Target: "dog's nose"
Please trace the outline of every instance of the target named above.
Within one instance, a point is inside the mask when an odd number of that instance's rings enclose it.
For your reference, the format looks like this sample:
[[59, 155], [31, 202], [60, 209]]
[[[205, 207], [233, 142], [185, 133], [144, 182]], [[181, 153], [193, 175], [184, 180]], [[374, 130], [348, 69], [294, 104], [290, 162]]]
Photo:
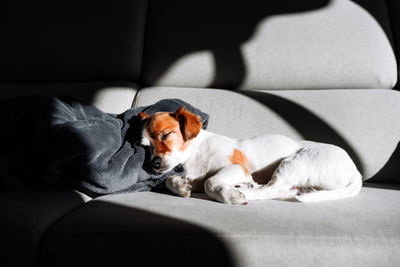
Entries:
[[155, 156], [151, 161], [151, 165], [153, 169], [157, 170], [161, 168], [161, 164], [162, 160], [161, 157]]

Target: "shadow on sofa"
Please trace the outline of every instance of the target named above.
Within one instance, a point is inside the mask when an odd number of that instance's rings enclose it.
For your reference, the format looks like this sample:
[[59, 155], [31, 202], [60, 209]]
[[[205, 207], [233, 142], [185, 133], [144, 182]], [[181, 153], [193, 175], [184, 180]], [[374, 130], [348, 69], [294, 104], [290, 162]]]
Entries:
[[[394, 151], [389, 159], [379, 172], [370, 180], [368, 181], [380, 183], [381, 182], [396, 182], [396, 180], [398, 184], [399, 175], [399, 171], [400, 153], [400, 144], [397, 144], [397, 145]], [[396, 188], [394, 186], [389, 184], [387, 187], [392, 189]], [[400, 190], [400, 187], [397, 187], [397, 190]]]
[[358, 155], [349, 143], [336, 131], [332, 128], [322, 119], [313, 113], [296, 103], [282, 97], [264, 92], [248, 91], [239, 91], [237, 92], [251, 98], [272, 110], [290, 124], [304, 139], [319, 142], [329, 143], [337, 145], [346, 150], [355, 163], [360, 172], [363, 173], [364, 168]]
[[[248, 91], [238, 91], [236, 92], [251, 98], [272, 110], [290, 124], [304, 139], [334, 144], [339, 146], [346, 150], [355, 163], [360, 172], [363, 173], [365, 168], [362, 163], [360, 157], [349, 142], [320, 117], [296, 103], [282, 97], [264, 92]], [[400, 146], [399, 143], [386, 163], [368, 182], [395, 182], [398, 178], [398, 174], [400, 158]]]
[[394, 190], [399, 191], [400, 189], [400, 185], [397, 183], [375, 183], [375, 181], [370, 182], [368, 181], [363, 183], [363, 187], [372, 188], [384, 189], [389, 190]]
[[160, 266], [167, 263], [171, 263], [175, 266], [236, 266], [233, 256], [225, 243], [214, 233], [201, 227], [185, 221], [132, 207], [97, 199], [88, 203], [74, 212], [66, 216], [47, 231], [41, 243], [40, 266], [116, 266], [123, 264], [142, 266]]
[[381, 27], [384, 32], [386, 35], [394, 51], [395, 49], [393, 37], [391, 33], [391, 25], [390, 25], [388, 20], [387, 19], [387, 14], [385, 13], [390, 12], [388, 5], [386, 10], [384, 5], [377, 5], [372, 2], [374, 1], [356, 0], [350, 0], [355, 3], [361, 7], [370, 14]]
[[122, 0], [112, 4], [106, 1], [62, 2], [47, 0], [36, 2], [27, 1], [17, 2], [10, 0], [2, 1], [2, 23], [0, 23], [0, 29], [2, 41], [0, 45], [0, 81], [10, 83], [39, 83], [109, 81], [116, 81], [137, 80], [140, 71], [141, 45], [143, 38], [146, 0], [133, 1], [129, 0]]
[[[179, 0], [150, 2], [148, 23], [146, 32], [143, 68], [146, 74], [145, 83], [150, 85], [157, 81], [172, 64], [187, 54], [206, 50], [212, 53], [215, 63], [214, 81], [208, 87], [234, 89], [240, 87], [246, 76], [246, 68], [240, 46], [254, 36], [254, 32], [261, 21], [271, 16], [311, 11], [322, 8], [328, 5], [331, 0], [316, 0], [294, 1], [287, 0], [279, 1], [254, 1], [250, 2], [240, 1], [192, 1], [185, 3]], [[148, 67], [148, 60], [156, 62], [156, 67]]]
[[54, 190], [50, 191], [0, 192], [0, 212], [1, 216], [0, 227], [0, 240], [1, 260], [4, 266], [36, 266], [31, 264], [37, 260], [38, 247], [44, 234], [49, 226], [56, 222], [66, 214], [72, 211], [87, 202], [89, 198], [82, 194], [72, 191], [63, 191]]
[[[151, 85], [158, 81], [174, 63], [190, 54], [203, 51], [210, 51], [215, 65], [214, 78], [208, 87], [215, 88], [236, 89], [241, 86], [247, 75], [245, 60], [240, 47], [252, 38], [260, 22], [270, 17], [280, 15], [310, 12], [325, 8], [334, 3], [330, 0], [282, 1], [254, 1], [250, 3], [245, 2], [213, 1], [195, 1], [185, 4], [178, 0], [164, 2], [154, 2], [150, 1], [148, 14], [149, 15], [144, 44], [144, 55], [142, 81], [146, 86]], [[354, 3], [366, 11], [381, 26], [393, 48], [393, 42], [387, 17], [385, 6], [380, 4], [371, 3], [371, 1], [353, 0]]]

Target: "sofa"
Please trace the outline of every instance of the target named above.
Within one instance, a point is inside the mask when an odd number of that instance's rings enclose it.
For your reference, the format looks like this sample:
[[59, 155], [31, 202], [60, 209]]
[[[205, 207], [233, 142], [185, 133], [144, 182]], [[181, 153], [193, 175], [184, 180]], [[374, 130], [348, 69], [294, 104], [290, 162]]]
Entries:
[[208, 130], [238, 138], [270, 133], [284, 134], [297, 140], [304, 139], [336, 144], [347, 150], [363, 176], [364, 184], [360, 193], [354, 198], [316, 203], [273, 200], [252, 201], [247, 205], [227, 205], [210, 200], [205, 194], [197, 193], [186, 199], [164, 192], [143, 192], [105, 195], [93, 198], [73, 188], [58, 190], [8, 190], [0, 192], [0, 260], [3, 266], [227, 266], [398, 266], [400, 262], [400, 119], [400, 94], [396, 87], [399, 71], [397, 64], [400, 47], [400, 4], [395, 0], [216, 1], [142, 0], [97, 1], [5, 1], [2, 5], [0, 56], [0, 99], [33, 94], [68, 95], [108, 113], [119, 114], [130, 108], [150, 105], [161, 99], [178, 97], [210, 115]]

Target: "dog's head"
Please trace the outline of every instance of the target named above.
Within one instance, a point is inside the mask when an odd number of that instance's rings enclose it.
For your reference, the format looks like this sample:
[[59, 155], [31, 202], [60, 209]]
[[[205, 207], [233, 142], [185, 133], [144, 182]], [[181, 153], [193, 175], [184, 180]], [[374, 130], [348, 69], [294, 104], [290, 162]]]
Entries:
[[190, 144], [192, 139], [198, 135], [202, 127], [201, 118], [187, 110], [183, 106], [174, 113], [166, 112], [155, 113], [157, 114], [150, 116], [142, 111], [139, 115], [144, 122], [144, 126], [142, 140], [142, 145], [150, 146], [151, 154], [151, 159], [150, 164], [153, 170], [158, 173], [164, 173], [169, 171], [179, 164], [183, 163], [184, 157], [183, 159], [184, 152]]

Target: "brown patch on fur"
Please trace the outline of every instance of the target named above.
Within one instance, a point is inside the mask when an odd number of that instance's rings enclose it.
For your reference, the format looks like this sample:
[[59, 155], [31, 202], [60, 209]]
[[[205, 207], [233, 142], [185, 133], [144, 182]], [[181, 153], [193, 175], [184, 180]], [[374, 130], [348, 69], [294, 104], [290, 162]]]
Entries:
[[155, 114], [152, 118], [152, 119], [148, 126], [149, 126], [150, 133], [157, 135], [164, 134], [170, 131], [172, 131], [179, 127], [179, 123], [168, 113], [158, 113], [160, 114]]
[[[154, 154], [161, 155], [171, 152], [174, 146], [177, 146], [179, 150], [183, 151], [190, 145], [190, 140], [196, 137], [202, 128], [201, 118], [187, 110], [183, 106], [174, 113], [163, 112], [150, 116], [144, 112], [138, 113], [142, 120], [147, 120], [145, 127], [153, 148], [154, 148]], [[174, 133], [165, 138], [162, 137], [171, 132]]]
[[[169, 113], [165, 112], [163, 113], [159, 113], [154, 115], [147, 125], [146, 129], [150, 137], [150, 139], [154, 148], [154, 152], [159, 155], [160, 154], [164, 154], [168, 153], [172, 151], [174, 145], [178, 145], [176, 144], [181, 141], [183, 146], [183, 141], [180, 133], [179, 126], [179, 122]], [[174, 133], [179, 133], [179, 135], [171, 135], [164, 139], [163, 136], [171, 132]]]
[[196, 137], [199, 133], [202, 127], [202, 125], [201, 118], [198, 116], [185, 109], [185, 106], [182, 106], [181, 108], [176, 111], [173, 115], [177, 121], [179, 121], [180, 128], [185, 142], [192, 139]]
[[142, 120], [144, 120], [150, 118], [150, 116], [144, 112], [140, 112], [138, 115], [140, 116]]
[[230, 160], [232, 164], [236, 164], [240, 165], [243, 169], [246, 175], [250, 174], [249, 173], [249, 166], [248, 161], [246, 157], [240, 150], [236, 149], [235, 149], [233, 153], [230, 157], [229, 160]]
[[168, 153], [172, 151], [172, 147], [168, 145], [161, 141], [157, 142], [155, 142], [154, 149], [155, 153], [158, 154], [163, 154], [163, 155]]

